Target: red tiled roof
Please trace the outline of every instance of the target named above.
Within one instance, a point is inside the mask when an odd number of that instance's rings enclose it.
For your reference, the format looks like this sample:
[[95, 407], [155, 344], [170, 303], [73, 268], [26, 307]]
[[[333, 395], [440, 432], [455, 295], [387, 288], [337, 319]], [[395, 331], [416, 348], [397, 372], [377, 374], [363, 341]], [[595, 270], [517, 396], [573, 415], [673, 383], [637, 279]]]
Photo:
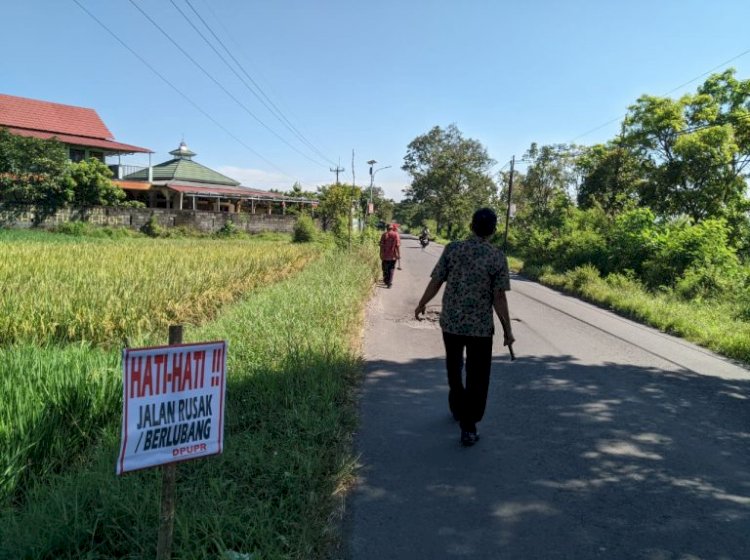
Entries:
[[8, 127], [8, 131], [16, 135], [46, 139], [54, 138], [63, 143], [81, 146], [97, 148], [119, 152], [128, 153], [152, 153], [149, 149], [108, 140], [75, 135], [61, 134], [50, 132], [21, 129], [12, 127]]
[[4, 126], [91, 137], [112, 140], [113, 136], [93, 109], [72, 106], [7, 95], [0, 94], [0, 123]]
[[[23, 135], [44, 138], [55, 136], [61, 141], [80, 145], [105, 148], [110, 147], [114, 150], [136, 152], [150, 152], [150, 150], [115, 142], [112, 134], [93, 109], [73, 106], [8, 95], [0, 94], [0, 127], [6, 127], [16, 134], [22, 134], [21, 130], [28, 131]], [[92, 139], [109, 144], [92, 144]], [[65, 136], [74, 137], [74, 141], [62, 139]], [[84, 143], [83, 138], [89, 139]]]

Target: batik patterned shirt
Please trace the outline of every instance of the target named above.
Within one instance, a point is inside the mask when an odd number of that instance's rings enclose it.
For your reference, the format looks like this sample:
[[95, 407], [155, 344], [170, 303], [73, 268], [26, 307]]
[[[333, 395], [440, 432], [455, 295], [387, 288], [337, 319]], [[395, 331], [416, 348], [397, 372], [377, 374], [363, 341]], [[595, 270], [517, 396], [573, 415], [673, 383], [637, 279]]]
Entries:
[[445, 332], [459, 335], [488, 337], [494, 335], [493, 300], [498, 290], [506, 291], [510, 290], [510, 281], [507, 260], [503, 251], [477, 236], [473, 236], [464, 241], [453, 242], [447, 245], [431, 275], [435, 279], [446, 283], [440, 319], [440, 326]]

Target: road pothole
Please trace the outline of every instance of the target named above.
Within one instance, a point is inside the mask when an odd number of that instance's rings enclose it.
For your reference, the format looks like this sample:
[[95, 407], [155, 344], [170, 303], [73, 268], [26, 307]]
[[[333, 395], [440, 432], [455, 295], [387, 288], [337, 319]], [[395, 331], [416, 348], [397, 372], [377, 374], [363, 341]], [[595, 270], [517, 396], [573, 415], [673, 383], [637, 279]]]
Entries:
[[439, 309], [427, 309], [425, 313], [420, 316], [420, 320], [415, 319], [413, 314], [402, 319], [397, 321], [406, 325], [411, 328], [418, 329], [440, 329], [439, 323], [440, 311]]

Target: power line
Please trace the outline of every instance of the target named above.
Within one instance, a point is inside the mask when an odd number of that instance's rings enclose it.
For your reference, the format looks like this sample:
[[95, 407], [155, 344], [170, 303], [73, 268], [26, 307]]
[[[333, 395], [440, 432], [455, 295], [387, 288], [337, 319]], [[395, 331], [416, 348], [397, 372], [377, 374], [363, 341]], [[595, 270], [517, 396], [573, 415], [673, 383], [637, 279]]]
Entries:
[[[750, 53], [750, 49], [748, 49], [714, 67], [707, 71], [697, 76], [662, 94], [662, 96], [666, 96], [710, 74], [716, 70]], [[626, 117], [627, 113], [626, 114], [610, 120], [579, 135], [572, 139], [569, 143], [573, 143], [578, 139], [588, 135], [605, 127], [615, 122], [620, 121]]]
[[[278, 120], [304, 144], [326, 161], [334, 165], [336, 164], [302, 134], [263, 90], [263, 89], [246, 70], [220, 38], [193, 5], [190, 0], [186, 0], [187, 4], [193, 12], [242, 72], [255, 87], [257, 92], [249, 86], [244, 80], [208, 41], [201, 35], [207, 43], [253, 94]], [[174, 0], [170, 0], [178, 10]]]
[[[299, 134], [288, 125], [274, 110], [247, 82], [235, 69], [207, 38], [196, 26], [177, 4], [174, 0], [170, 0], [173, 6], [188, 23], [200, 36], [203, 40], [234, 74], [242, 83], [269, 111], [283, 125], [293, 134], [299, 138]], [[314, 147], [305, 143], [305, 139], [300, 139], [305, 146], [327, 161], [327, 158], [323, 155]], [[196, 14], [200, 19], [200, 15], [190, 6]], [[208, 28], [211, 33], [213, 34], [212, 30]], [[204, 20], [204, 25], [208, 26]]]
[[105, 24], [77, 0], [71, 0], [127, 50], [148, 68], [159, 78], [190, 104], [194, 108], [238, 143], [261, 160], [265, 162], [286, 177], [293, 179], [295, 178], [285, 172], [280, 168], [244, 142], [220, 123], [157, 70], [147, 61], [126, 43]]
[[199, 63], [155, 21], [133, 0], [128, 1], [155, 27], [185, 56], [196, 66], [228, 96], [236, 103], [257, 122], [267, 130], [295, 151], [310, 161], [318, 165], [322, 165], [321, 163], [311, 158], [306, 154], [302, 152], [271, 128], [257, 116], [243, 103], [225, 87]]

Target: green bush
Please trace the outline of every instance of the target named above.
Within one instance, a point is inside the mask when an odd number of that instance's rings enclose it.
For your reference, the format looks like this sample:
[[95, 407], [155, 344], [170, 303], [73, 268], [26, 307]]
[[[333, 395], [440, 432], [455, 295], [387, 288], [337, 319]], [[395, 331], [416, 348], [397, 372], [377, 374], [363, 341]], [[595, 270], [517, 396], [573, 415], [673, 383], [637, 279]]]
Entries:
[[553, 233], [549, 230], [532, 226], [529, 230], [524, 243], [525, 246], [520, 248], [525, 258], [526, 265], [542, 265], [552, 263], [553, 257], [550, 248], [553, 237]]
[[675, 293], [686, 299], [702, 299], [729, 295], [736, 291], [743, 284], [739, 267], [720, 266], [713, 263], [699, 263], [689, 267], [675, 285]]
[[608, 253], [607, 257], [606, 270], [613, 271], [633, 270], [637, 275], [642, 272], [644, 263], [653, 256], [655, 245], [654, 238], [656, 234], [655, 216], [651, 210], [646, 208], [638, 208], [621, 213], [617, 216], [609, 230], [607, 238], [607, 245]]
[[165, 233], [165, 229], [158, 222], [156, 216], [152, 214], [148, 221], [140, 228], [141, 232], [150, 237], [163, 237]]
[[[700, 286], [702, 282], [709, 288], [712, 281], [707, 278], [715, 275], [736, 276], [739, 270], [739, 261], [735, 252], [728, 244], [729, 231], [726, 222], [721, 219], [710, 219], [694, 224], [681, 220], [668, 225], [663, 232], [654, 236], [655, 249], [651, 258], [644, 263], [644, 279], [649, 286], [654, 287], [662, 286], [673, 287], [691, 269], [684, 288], [688, 293], [693, 289], [688, 286]], [[707, 269], [705, 273], [699, 272], [703, 268]]]
[[128, 200], [124, 201], [118, 203], [117, 206], [125, 208], [131, 208], [142, 209], [148, 206], [143, 202], [135, 200]]
[[363, 230], [360, 234], [359, 239], [360, 243], [364, 244], [377, 245], [380, 239], [382, 232], [372, 227], [368, 227]]
[[91, 234], [92, 227], [89, 223], [78, 221], [66, 222], [57, 226], [53, 230], [54, 232], [73, 236], [86, 236]]
[[295, 242], [302, 243], [315, 241], [317, 234], [317, 229], [314, 222], [310, 216], [303, 214], [297, 220], [294, 227], [293, 236], [293, 241]]
[[746, 281], [744, 286], [739, 289], [739, 293], [736, 299], [737, 303], [736, 307], [737, 311], [735, 315], [737, 319], [750, 322], [750, 272], [746, 271]]
[[598, 269], [602, 268], [607, 259], [607, 245], [603, 236], [598, 232], [591, 230], [577, 230], [564, 235], [555, 240], [551, 244], [550, 249], [555, 267], [560, 270], [568, 270], [584, 265], [592, 265]]
[[599, 271], [594, 265], [586, 264], [565, 272], [566, 282], [566, 286], [575, 290], [580, 290], [590, 284], [593, 284], [601, 279]]
[[64, 223], [54, 228], [53, 232], [72, 236], [116, 239], [136, 237], [140, 235], [138, 232], [124, 227], [104, 227], [94, 225], [88, 222], [80, 221], [73, 221]]
[[637, 290], [643, 290], [642, 284], [636, 277], [634, 271], [630, 270], [626, 270], [621, 273], [611, 273], [606, 276], [605, 280], [608, 285], [619, 292], [623, 292]]
[[222, 238], [229, 238], [236, 237], [242, 233], [237, 227], [235, 223], [231, 220], [227, 220], [220, 229], [216, 232], [216, 236]]

